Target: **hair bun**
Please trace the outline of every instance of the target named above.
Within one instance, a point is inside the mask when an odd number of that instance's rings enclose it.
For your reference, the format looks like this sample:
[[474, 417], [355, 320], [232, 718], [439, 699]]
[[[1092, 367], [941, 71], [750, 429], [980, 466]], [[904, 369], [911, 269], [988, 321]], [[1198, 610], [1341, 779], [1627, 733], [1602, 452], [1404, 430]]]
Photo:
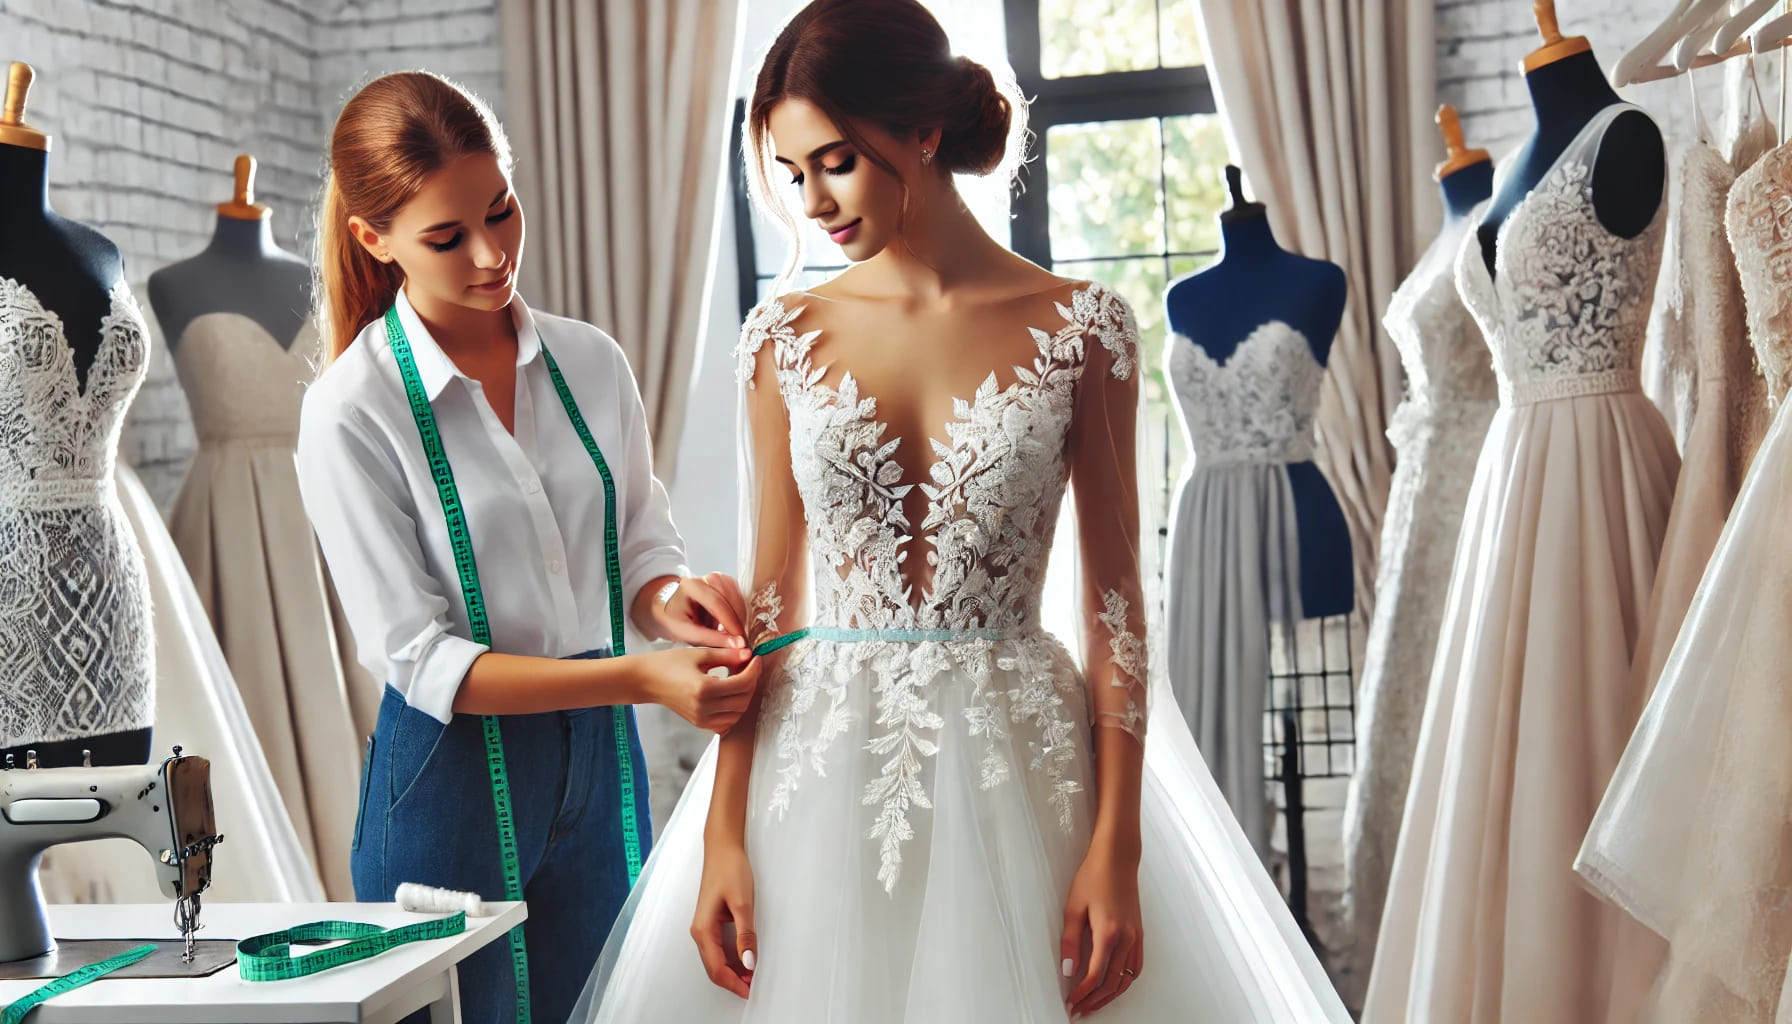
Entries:
[[967, 57], [956, 57], [956, 64], [962, 82], [959, 93], [962, 98], [954, 115], [942, 129], [939, 156], [945, 167], [955, 173], [988, 174], [1001, 165], [1006, 154], [1013, 109], [1009, 98], [1001, 91], [988, 67]]

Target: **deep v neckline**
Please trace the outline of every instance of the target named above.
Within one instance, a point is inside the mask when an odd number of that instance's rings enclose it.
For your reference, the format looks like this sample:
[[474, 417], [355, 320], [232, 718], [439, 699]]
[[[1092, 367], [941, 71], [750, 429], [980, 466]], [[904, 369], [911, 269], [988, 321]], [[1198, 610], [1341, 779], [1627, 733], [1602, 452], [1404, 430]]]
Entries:
[[84, 383], [74, 363], [73, 346], [61, 316], [47, 307], [29, 286], [16, 278], [0, 275], [0, 285], [6, 286], [29, 303], [29, 312], [53, 325], [61, 343], [53, 359], [57, 385], [67, 384], [74, 397], [85, 404], [91, 404], [95, 371], [106, 365], [105, 356], [126, 332], [117, 329], [120, 322], [133, 319], [146, 345], [148, 340], [147, 327], [142, 324], [141, 314], [131, 296], [127, 282], [122, 277], [108, 289], [109, 312], [102, 318], [98, 329], [99, 341]]
[[[1493, 262], [1490, 268], [1483, 250], [1477, 261], [1490, 284], [1495, 284], [1505, 275], [1500, 271], [1506, 250], [1505, 237], [1510, 226], [1524, 209], [1564, 167], [1564, 161], [1584, 139], [1589, 131], [1612, 111], [1620, 108], [1639, 109], [1627, 100], [1602, 107], [1572, 136], [1538, 179], [1513, 206], [1495, 229]], [[1483, 221], [1478, 217], [1473, 235], [1478, 250], [1482, 250], [1480, 232]], [[1482, 205], [1484, 209], [1492, 200], [1485, 200]]]
[[[971, 423], [978, 407], [1001, 408], [1011, 404], [1028, 389], [1042, 391], [1050, 375], [1045, 372], [1052, 363], [1053, 339], [1076, 324], [1072, 310], [1076, 295], [1091, 287], [1087, 284], [1073, 290], [1071, 304], [1054, 301], [1054, 306], [1062, 315], [1063, 322], [1053, 334], [1031, 325], [1022, 328], [1032, 335], [1036, 348], [1035, 370], [1011, 363], [1017, 378], [1005, 386], [997, 387], [997, 369], [990, 369], [969, 401], [955, 393], [951, 395], [952, 414], [941, 424], [947, 439], [942, 440], [928, 431], [923, 437], [938, 455], [920, 468], [923, 480], [910, 480], [909, 468], [895, 457], [908, 439], [900, 434], [881, 444], [879, 451], [880, 460], [901, 470], [898, 479], [886, 485], [896, 497], [905, 497], [915, 486], [938, 482], [939, 470], [950, 467], [962, 444], [953, 430]], [[821, 381], [832, 364], [826, 363], [800, 386], [817, 392], [832, 407], [852, 412], [883, 432], [893, 429], [891, 423], [879, 416], [879, 396], [861, 394], [858, 379], [848, 370], [844, 370], [838, 387]], [[819, 329], [802, 334], [811, 343], [824, 333]], [[843, 394], [850, 388], [857, 401], [850, 406]]]

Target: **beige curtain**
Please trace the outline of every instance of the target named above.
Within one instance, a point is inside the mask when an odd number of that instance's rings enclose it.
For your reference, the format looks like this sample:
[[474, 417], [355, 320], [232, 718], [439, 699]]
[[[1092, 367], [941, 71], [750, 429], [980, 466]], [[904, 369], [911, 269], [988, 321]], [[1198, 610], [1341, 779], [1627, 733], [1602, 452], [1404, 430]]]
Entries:
[[654, 440], [657, 472], [669, 483], [708, 302], [719, 184], [725, 167], [741, 0], [501, 0], [507, 129], [515, 149], [517, 186], [529, 216], [527, 249], [519, 286], [530, 303], [546, 311], [590, 321], [615, 337], [625, 351], [641, 390]]
[[1441, 148], [1432, 124], [1435, 101], [1434, 0], [1184, 0], [1199, 3], [1212, 83], [1232, 146], [1283, 247], [1342, 265], [1351, 284], [1344, 319], [1331, 354], [1318, 419], [1320, 463], [1344, 507], [1354, 548], [1357, 594], [1366, 614], [1372, 604], [1381, 524], [1393, 457], [1384, 429], [1402, 390], [1399, 359], [1380, 324], [1388, 299], [1441, 219], [1430, 173]]

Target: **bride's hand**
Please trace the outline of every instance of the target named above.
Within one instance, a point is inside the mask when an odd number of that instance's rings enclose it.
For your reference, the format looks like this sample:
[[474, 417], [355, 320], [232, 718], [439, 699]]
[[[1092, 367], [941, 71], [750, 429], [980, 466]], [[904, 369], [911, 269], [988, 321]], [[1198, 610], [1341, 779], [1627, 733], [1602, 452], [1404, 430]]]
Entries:
[[1143, 935], [1138, 884], [1138, 855], [1109, 850], [1098, 843], [1088, 853], [1074, 878], [1068, 894], [1061, 945], [1063, 975], [1076, 980], [1066, 1000], [1073, 1017], [1097, 1011], [1131, 986], [1143, 966]]
[[[753, 925], [754, 882], [746, 851], [736, 842], [707, 842], [696, 911], [691, 930], [707, 974], [712, 983], [746, 999], [756, 962], [757, 940]], [[736, 934], [733, 951], [724, 943], [724, 924], [734, 923]]]

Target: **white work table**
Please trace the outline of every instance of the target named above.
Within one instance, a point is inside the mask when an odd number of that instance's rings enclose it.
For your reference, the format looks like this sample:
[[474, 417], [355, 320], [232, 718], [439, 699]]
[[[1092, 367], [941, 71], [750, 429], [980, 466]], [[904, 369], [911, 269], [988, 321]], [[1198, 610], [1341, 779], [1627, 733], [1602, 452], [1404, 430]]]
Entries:
[[[495, 916], [467, 918], [467, 930], [459, 935], [409, 943], [368, 959], [298, 979], [269, 982], [244, 982], [236, 962], [204, 978], [104, 978], [51, 999], [33, 1011], [31, 1024], [391, 1024], [424, 1007], [431, 1009], [431, 1024], [456, 1024], [460, 1021], [456, 965], [489, 943], [498, 942], [527, 916], [523, 902], [488, 903]], [[360, 921], [388, 928], [445, 915], [406, 912], [394, 904], [251, 904], [208, 903], [202, 906], [200, 940], [239, 939], [319, 920]], [[52, 934], [59, 939], [179, 939], [170, 903], [136, 905], [54, 905], [48, 908]], [[0, 981], [0, 1008], [27, 995], [46, 983], [48, 979]]]

